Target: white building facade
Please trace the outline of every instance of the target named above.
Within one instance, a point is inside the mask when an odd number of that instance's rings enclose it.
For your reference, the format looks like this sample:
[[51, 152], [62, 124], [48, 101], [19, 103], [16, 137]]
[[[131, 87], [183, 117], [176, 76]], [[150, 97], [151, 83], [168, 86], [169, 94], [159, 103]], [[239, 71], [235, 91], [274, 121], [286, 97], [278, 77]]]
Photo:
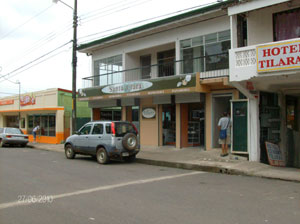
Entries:
[[[250, 0], [248, 1], [238, 1], [227, 9], [229, 14], [231, 23], [231, 32], [232, 48], [230, 51], [230, 83], [246, 96], [248, 111], [247, 142], [250, 160], [255, 161], [270, 162], [270, 157], [266, 146], [266, 142], [270, 142], [278, 145], [282, 154], [282, 159], [285, 165], [295, 167], [300, 167], [300, 115], [300, 22], [300, 1], [296, 0]], [[233, 110], [233, 115], [238, 112]]]

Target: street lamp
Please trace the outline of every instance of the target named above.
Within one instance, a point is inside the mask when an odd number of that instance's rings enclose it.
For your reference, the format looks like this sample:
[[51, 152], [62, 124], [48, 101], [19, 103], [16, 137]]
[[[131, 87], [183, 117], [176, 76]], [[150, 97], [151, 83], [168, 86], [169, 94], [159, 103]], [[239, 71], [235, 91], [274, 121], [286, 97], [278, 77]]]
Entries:
[[19, 85], [19, 106], [18, 117], [19, 129], [21, 129], [21, 124], [20, 126], [21, 118], [21, 113], [20, 115], [21, 111], [20, 108], [21, 100], [20, 102], [21, 98], [20, 96], [21, 94], [21, 82], [18, 80], [14, 83]]
[[55, 3], [60, 2], [73, 10], [73, 39], [72, 62], [72, 132], [74, 133], [76, 130], [76, 89], [77, 63], [77, 54], [76, 56], [77, 50], [77, 25], [78, 27], [77, 20], [77, 0], [74, 0], [74, 8], [73, 8], [64, 2], [60, 0], [51, 0]]

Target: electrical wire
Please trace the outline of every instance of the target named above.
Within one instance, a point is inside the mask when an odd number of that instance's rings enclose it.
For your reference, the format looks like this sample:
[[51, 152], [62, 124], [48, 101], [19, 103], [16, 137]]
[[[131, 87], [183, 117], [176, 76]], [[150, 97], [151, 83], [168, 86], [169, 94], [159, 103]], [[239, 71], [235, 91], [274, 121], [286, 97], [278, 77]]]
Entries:
[[[84, 36], [78, 38], [78, 40], [83, 39], [100, 34], [101, 34], [112, 31], [128, 27], [135, 25], [153, 20], [159, 19], [160, 18], [169, 16], [192, 10], [194, 9], [203, 7], [211, 5], [217, 3], [215, 2], [210, 2], [212, 3], [207, 3], [205, 4], [192, 7], [181, 10], [174, 12], [158, 16], [142, 20], [129, 24], [122, 26], [117, 27], [99, 32], [91, 34]], [[92, 41], [96, 39], [103, 38], [110, 35], [114, 35], [110, 33], [111, 34], [109, 34], [99, 37], [87, 40], [80, 43], [81, 44], [83, 44]]]
[[[6, 74], [1, 76], [0, 78], [11, 77], [12, 77], [13, 74], [22, 69], [27, 67], [27, 66], [32, 64], [37, 61], [45, 57], [61, 48], [72, 42], [73, 41], [69, 41], [60, 46], [50, 51], [45, 54], [44, 54], [41, 56], [29, 62], [24, 65], [23, 65], [12, 71]], [[18, 72], [17, 74], [19, 74]]]
[[25, 25], [33, 19], [36, 18], [45, 12], [54, 5], [52, 3], [51, 5], [41, 11], [32, 17], [27, 20], [23, 23], [18, 26], [12, 30], [1, 36], [0, 39], [1, 40], [15, 32], [15, 31], [19, 29]]

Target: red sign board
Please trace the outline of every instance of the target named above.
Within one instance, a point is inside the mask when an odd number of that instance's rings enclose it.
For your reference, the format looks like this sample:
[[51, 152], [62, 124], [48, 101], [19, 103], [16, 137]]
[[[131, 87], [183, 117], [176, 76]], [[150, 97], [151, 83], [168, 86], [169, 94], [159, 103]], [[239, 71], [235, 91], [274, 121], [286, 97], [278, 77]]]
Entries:
[[0, 102], [0, 106], [5, 105], [9, 105], [14, 104], [14, 100], [1, 100]]
[[20, 100], [20, 104], [21, 106], [34, 105], [35, 103], [35, 98], [27, 95], [25, 96], [21, 96]]

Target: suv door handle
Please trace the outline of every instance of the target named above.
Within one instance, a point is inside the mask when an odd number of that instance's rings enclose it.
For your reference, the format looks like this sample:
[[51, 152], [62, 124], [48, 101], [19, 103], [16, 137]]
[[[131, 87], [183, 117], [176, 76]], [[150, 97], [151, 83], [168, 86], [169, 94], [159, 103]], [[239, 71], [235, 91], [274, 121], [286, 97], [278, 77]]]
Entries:
[[99, 137], [99, 139], [103, 137], [99, 136], [98, 139]]

